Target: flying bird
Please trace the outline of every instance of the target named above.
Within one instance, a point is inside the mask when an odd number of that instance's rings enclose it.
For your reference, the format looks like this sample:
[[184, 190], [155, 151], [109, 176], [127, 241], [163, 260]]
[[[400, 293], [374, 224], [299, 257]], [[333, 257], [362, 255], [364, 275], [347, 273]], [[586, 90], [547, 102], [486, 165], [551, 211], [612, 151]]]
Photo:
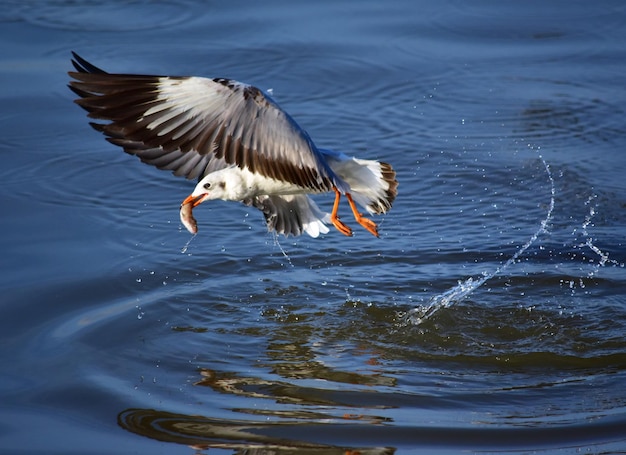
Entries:
[[[89, 117], [99, 121], [90, 123], [93, 128], [105, 135], [107, 140], [146, 163], [198, 182], [193, 191], [181, 204], [180, 213], [181, 221], [190, 232], [197, 233], [197, 224], [192, 213], [193, 208], [205, 201], [217, 199], [242, 202], [263, 211], [268, 230], [281, 234], [297, 236], [305, 232], [314, 238], [329, 231], [327, 224], [333, 224], [343, 235], [352, 236], [352, 229], [338, 218], [338, 210], [341, 197], [345, 196], [356, 221], [374, 236], [379, 236], [377, 224], [359, 211], [357, 204], [371, 214], [383, 214], [390, 210], [397, 193], [396, 173], [388, 163], [350, 157], [343, 153], [317, 147], [306, 131], [267, 94], [253, 86], [223, 78], [189, 77], [107, 73], [73, 52], [70, 89], [80, 97], [75, 102], [87, 111]], [[330, 214], [321, 210], [309, 195], [328, 192], [334, 193], [334, 204]]]

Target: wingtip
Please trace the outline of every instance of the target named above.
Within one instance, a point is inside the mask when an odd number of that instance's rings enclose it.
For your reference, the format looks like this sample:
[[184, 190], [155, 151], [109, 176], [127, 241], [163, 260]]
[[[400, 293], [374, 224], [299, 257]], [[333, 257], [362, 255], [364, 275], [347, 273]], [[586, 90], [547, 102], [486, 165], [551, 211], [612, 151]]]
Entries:
[[106, 74], [106, 72], [98, 67], [92, 64], [83, 58], [74, 51], [71, 51], [72, 57], [73, 57], [71, 61], [73, 66], [79, 73]]

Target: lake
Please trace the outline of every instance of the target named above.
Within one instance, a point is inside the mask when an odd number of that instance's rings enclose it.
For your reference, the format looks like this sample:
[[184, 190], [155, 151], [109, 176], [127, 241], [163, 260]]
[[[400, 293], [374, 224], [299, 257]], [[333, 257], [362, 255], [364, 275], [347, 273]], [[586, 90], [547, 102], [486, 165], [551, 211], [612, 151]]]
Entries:
[[[626, 90], [626, 5], [619, 1], [438, 1], [202, 2], [198, 0], [125, 1], [14, 1], [5, 2], [0, 15], [0, 208], [2, 212], [0, 282], [0, 452], [10, 454], [93, 454], [308, 453], [313, 454], [626, 453]], [[333, 229], [317, 239], [268, 234], [261, 212], [238, 203], [209, 201], [195, 210], [200, 232], [193, 239], [179, 221], [179, 205], [196, 184], [146, 165], [112, 145], [93, 129], [68, 88], [71, 50], [109, 72], [234, 78], [269, 92], [321, 146], [391, 163], [398, 173], [398, 197], [391, 212], [379, 217], [379, 240], [354, 224], [345, 205], [342, 218], [356, 229], [351, 239]], [[331, 194], [314, 197], [325, 211], [333, 205]]]

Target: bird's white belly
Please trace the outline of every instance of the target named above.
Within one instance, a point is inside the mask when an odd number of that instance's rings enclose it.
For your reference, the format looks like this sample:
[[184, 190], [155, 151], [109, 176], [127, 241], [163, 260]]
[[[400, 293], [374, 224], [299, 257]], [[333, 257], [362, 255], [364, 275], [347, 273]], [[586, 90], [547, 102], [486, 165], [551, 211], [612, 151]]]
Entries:
[[[288, 182], [262, 176], [258, 174], [252, 174], [253, 177], [248, 181], [248, 188], [256, 195], [266, 194], [267, 195], [282, 195], [299, 194], [311, 192], [311, 191], [300, 186]], [[245, 170], [249, 175], [251, 173]]]
[[263, 176], [257, 173], [253, 173], [246, 169], [242, 169], [234, 167], [227, 170], [233, 182], [238, 180], [241, 193], [234, 195], [233, 199], [240, 200], [261, 195], [289, 195], [315, 192], [310, 189], [299, 186], [286, 181], [279, 180]]

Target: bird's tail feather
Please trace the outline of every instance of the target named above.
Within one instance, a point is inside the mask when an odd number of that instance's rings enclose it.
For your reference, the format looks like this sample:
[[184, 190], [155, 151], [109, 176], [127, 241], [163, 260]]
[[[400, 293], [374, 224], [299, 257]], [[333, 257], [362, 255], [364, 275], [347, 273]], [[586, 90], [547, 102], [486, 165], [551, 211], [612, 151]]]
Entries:
[[335, 173], [350, 185], [351, 194], [354, 200], [372, 214], [382, 214], [389, 211], [396, 197], [398, 183], [396, 179], [396, 174], [391, 165], [381, 162], [348, 157], [344, 155], [340, 157], [329, 157], [328, 162]]

